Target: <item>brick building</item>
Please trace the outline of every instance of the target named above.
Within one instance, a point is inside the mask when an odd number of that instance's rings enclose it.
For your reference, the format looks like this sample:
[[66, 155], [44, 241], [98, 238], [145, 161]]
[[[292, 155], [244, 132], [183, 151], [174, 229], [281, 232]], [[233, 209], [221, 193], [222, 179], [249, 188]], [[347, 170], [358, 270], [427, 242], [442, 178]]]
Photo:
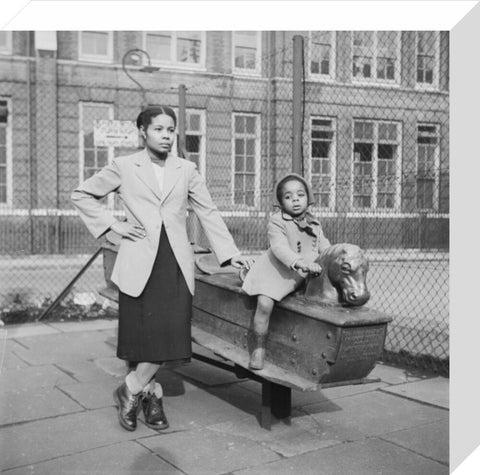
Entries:
[[[115, 156], [132, 150], [96, 146], [93, 139], [94, 119], [134, 120], [143, 103], [166, 104], [178, 109], [178, 84], [187, 86], [187, 149], [190, 160], [195, 160], [240, 247], [260, 248], [266, 246], [264, 224], [272, 203], [271, 192], [277, 179], [291, 168], [292, 144], [292, 93], [293, 37], [300, 34], [304, 39], [303, 167], [306, 177], [312, 182], [317, 201], [315, 211], [321, 214], [331, 241], [352, 241], [365, 247], [422, 248], [448, 248], [449, 176], [449, 32], [420, 31], [252, 32], [199, 31], [195, 32], [94, 32], [90, 31], [22, 32], [0, 31], [0, 253], [80, 252], [92, 247], [92, 242], [73, 211], [69, 199], [72, 188]], [[149, 73], [141, 70], [149, 62], [159, 70]], [[148, 53], [126, 54], [135, 47]], [[107, 206], [117, 206], [111, 199]]]

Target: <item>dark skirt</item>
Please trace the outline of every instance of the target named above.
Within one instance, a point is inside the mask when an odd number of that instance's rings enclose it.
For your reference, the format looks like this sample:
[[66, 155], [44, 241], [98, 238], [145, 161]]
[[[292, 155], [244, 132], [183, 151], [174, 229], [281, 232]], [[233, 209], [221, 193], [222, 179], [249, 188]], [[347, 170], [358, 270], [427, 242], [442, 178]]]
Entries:
[[144, 362], [178, 364], [189, 361], [192, 353], [191, 344], [191, 329], [192, 297], [172, 250], [166, 233], [162, 225], [159, 247], [151, 274], [141, 295], [135, 298], [119, 291], [119, 318], [117, 356], [132, 363]]

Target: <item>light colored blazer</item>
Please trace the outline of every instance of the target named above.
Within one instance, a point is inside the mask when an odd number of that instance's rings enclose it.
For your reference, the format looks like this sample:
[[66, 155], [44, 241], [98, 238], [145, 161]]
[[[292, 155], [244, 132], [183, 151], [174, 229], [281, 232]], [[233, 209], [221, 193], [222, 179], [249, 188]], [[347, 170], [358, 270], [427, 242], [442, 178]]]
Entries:
[[304, 231], [289, 215], [281, 211], [271, 216], [268, 225], [268, 235], [270, 248], [257, 259], [247, 274], [241, 288], [249, 295], [265, 295], [277, 301], [281, 300], [287, 295], [297, 289], [304, 279], [307, 273], [293, 269], [295, 264], [301, 257], [308, 263], [312, 262], [318, 257], [319, 253], [330, 246], [330, 242], [324, 235], [319, 221], [315, 219], [313, 215], [308, 214], [308, 221], [315, 235], [313, 236]]
[[163, 191], [161, 193], [152, 164], [145, 149], [134, 154], [113, 159], [112, 163], [85, 181], [73, 191], [71, 198], [85, 224], [95, 238], [102, 236], [117, 221], [111, 211], [107, 209], [98, 201], [111, 192], [118, 193], [126, 213], [127, 222], [142, 225], [146, 232], [146, 238], [134, 241], [122, 237], [112, 275], [112, 281], [125, 293], [135, 297], [141, 294], [151, 273], [159, 244], [161, 228], [163, 224], [174, 254], [191, 293], [194, 294], [194, 260], [193, 251], [187, 233], [186, 221], [188, 203], [198, 217], [208, 240], [219, 262], [224, 263], [240, 252], [237, 248], [217, 208], [211, 198], [204, 181], [193, 163], [170, 154], [165, 163]]

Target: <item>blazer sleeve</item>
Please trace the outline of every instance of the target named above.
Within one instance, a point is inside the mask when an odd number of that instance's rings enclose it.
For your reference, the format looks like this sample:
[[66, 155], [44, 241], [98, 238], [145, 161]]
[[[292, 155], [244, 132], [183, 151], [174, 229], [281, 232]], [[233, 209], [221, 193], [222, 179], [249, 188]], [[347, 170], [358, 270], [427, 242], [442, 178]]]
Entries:
[[94, 175], [86, 180], [72, 192], [71, 199], [81, 218], [93, 236], [97, 239], [106, 232], [117, 220], [110, 211], [99, 201], [111, 192], [116, 190], [120, 187], [121, 181], [120, 171], [117, 164], [114, 159], [111, 164], [106, 166]]
[[297, 260], [301, 258], [300, 254], [291, 249], [289, 244], [285, 226], [279, 215], [273, 215], [270, 220], [268, 226], [268, 237], [271, 249], [276, 258], [280, 260], [286, 267], [292, 268]]
[[209, 193], [204, 180], [194, 165], [190, 169], [188, 189], [188, 200], [193, 210], [198, 217], [207, 238], [220, 264], [223, 265], [227, 264], [230, 259], [240, 253], [233, 239]]

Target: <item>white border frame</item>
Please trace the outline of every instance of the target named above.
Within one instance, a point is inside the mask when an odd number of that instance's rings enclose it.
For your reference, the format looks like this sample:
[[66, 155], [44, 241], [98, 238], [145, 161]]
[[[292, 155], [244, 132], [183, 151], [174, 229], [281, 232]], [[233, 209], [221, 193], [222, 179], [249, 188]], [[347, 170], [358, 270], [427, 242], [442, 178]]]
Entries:
[[[261, 113], [244, 112], [238, 111], [233, 111], [231, 114], [231, 129], [232, 133], [231, 142], [231, 206], [235, 209], [241, 209], [252, 210], [259, 207], [260, 202], [261, 165], [261, 149], [262, 145], [261, 128]], [[235, 191], [235, 116], [254, 117], [256, 118], [255, 133], [256, 148], [255, 153], [255, 179], [254, 202], [254, 206], [249, 206], [245, 204], [236, 204], [234, 195]]]
[[255, 69], [239, 68], [235, 66], [235, 33], [242, 30], [231, 31], [231, 62], [232, 74], [240, 76], [253, 76], [257, 77], [262, 75], [262, 35], [263, 31], [251, 30], [244, 30], [247, 31], [253, 31], [257, 34], [256, 49], [256, 57], [255, 59], [256, 65]]
[[[104, 63], [113, 63], [113, 47], [114, 31], [90, 30], [85, 30], [81, 31], [78, 31], [77, 39], [78, 41], [78, 60], [81, 61], [93, 62]], [[87, 54], [83, 53], [82, 48], [82, 34], [86, 32], [96, 32], [107, 33], [107, 55], [95, 55]]]

